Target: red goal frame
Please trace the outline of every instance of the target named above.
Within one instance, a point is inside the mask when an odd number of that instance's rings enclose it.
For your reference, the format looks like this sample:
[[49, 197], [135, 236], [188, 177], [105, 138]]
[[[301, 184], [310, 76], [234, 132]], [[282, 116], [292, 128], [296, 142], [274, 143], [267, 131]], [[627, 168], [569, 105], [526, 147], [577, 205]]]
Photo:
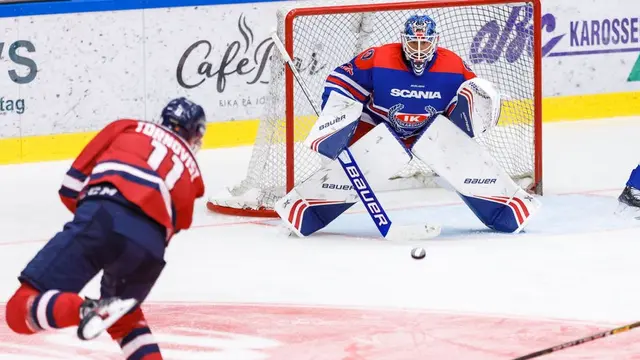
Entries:
[[[519, 3], [528, 3], [533, 5], [533, 43], [534, 87], [533, 91], [534, 101], [534, 161], [533, 182], [528, 191], [542, 195], [542, 55], [541, 24], [541, 0], [421, 0], [423, 1], [388, 3], [346, 5], [307, 7], [309, 8], [294, 8], [287, 13], [284, 20], [284, 45], [287, 52], [294, 59], [294, 20], [299, 17], [328, 14], [359, 13], [367, 12], [420, 9], [438, 7], [460, 7], [486, 5], [499, 5]], [[291, 191], [295, 185], [295, 127], [294, 104], [294, 85], [295, 79], [290, 68], [285, 65], [285, 156], [286, 192]], [[279, 217], [273, 209], [265, 208], [254, 209], [250, 208], [234, 208], [207, 202], [207, 208], [212, 211], [228, 215], [258, 217]]]
[[[289, 55], [294, 59], [294, 40], [293, 31], [294, 20], [298, 17], [328, 14], [355, 13], [383, 11], [422, 9], [432, 7], [461, 7], [468, 6], [510, 4], [518, 2], [517, 0], [423, 0], [425, 1], [369, 4], [326, 6], [291, 9], [285, 17], [284, 32], [284, 45]], [[522, 0], [533, 5], [533, 30], [534, 96], [534, 180], [529, 190], [538, 194], [542, 194], [542, 61], [541, 50], [542, 46], [541, 35], [541, 0]], [[294, 138], [295, 134], [294, 99], [294, 76], [290, 68], [285, 65], [285, 115], [286, 119], [285, 130], [286, 147], [285, 151], [286, 177], [286, 191], [289, 192], [295, 185]]]

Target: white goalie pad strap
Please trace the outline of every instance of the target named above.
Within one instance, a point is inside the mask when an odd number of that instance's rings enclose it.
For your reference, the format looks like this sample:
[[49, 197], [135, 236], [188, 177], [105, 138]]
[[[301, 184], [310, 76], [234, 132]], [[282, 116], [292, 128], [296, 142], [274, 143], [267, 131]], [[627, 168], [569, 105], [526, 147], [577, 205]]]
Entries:
[[484, 79], [478, 78], [473, 78], [462, 83], [457, 92], [457, 95], [447, 113], [448, 118], [471, 137], [478, 136], [497, 125], [500, 116], [501, 106], [501, 97], [492, 83]]
[[[275, 209], [288, 228], [299, 236], [306, 236], [324, 227], [352, 205], [359, 201], [359, 197], [338, 161], [334, 160], [295, 188], [285, 196], [276, 202]], [[383, 123], [374, 128], [352, 145], [349, 149], [360, 170], [365, 176], [371, 188], [375, 191], [377, 185], [385, 182], [391, 176], [406, 166], [411, 159], [411, 155], [401, 142], [392, 134], [387, 124]]]
[[337, 158], [341, 151], [346, 148], [354, 132], [361, 114], [363, 106], [360, 102], [354, 100], [335, 91], [332, 91], [321, 113], [304, 142], [304, 144], [316, 152], [333, 159]]
[[[500, 166], [498, 162], [476, 142], [444, 116], [438, 115], [429, 127], [416, 142], [412, 149], [413, 155], [424, 162], [440, 176], [444, 178], [463, 198], [476, 214], [486, 225], [499, 231], [512, 232], [520, 231], [526, 224], [530, 216], [534, 214], [540, 207], [538, 200], [528, 194], [517, 185]], [[505, 204], [513, 213], [513, 223], [496, 225], [493, 221], [493, 215], [489, 215], [492, 209], [498, 208]]]

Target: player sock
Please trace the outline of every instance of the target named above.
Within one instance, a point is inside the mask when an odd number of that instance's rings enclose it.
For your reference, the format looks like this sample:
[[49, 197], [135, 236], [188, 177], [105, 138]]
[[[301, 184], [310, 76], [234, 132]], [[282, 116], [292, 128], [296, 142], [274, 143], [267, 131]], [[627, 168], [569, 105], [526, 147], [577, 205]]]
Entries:
[[139, 327], [134, 329], [125, 336], [118, 342], [127, 360], [162, 360], [160, 349], [149, 328], [150, 327]]
[[141, 309], [138, 307], [132, 312], [124, 316], [111, 327], [107, 330], [113, 339], [118, 342], [127, 360], [162, 360], [160, 349], [147, 324]]
[[49, 329], [55, 329], [78, 325], [80, 320], [79, 309], [83, 301], [81, 297], [74, 293], [62, 292], [55, 290], [51, 290], [41, 293], [31, 286], [23, 283], [6, 305], [6, 320], [8, 325], [14, 332], [22, 334], [30, 334]]

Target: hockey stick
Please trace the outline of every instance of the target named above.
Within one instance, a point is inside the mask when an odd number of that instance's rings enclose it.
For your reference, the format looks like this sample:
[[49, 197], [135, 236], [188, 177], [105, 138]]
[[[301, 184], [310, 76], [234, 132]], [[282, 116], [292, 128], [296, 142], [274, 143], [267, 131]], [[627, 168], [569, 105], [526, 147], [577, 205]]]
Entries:
[[583, 338], [571, 341], [558, 345], [531, 353], [514, 359], [512, 360], [524, 360], [536, 358], [542, 356], [571, 347], [602, 338], [619, 333], [625, 332], [640, 326], [640, 321], [634, 323], [626, 325], [613, 329], [594, 334]]
[[[345, 148], [338, 158], [340, 164], [367, 211], [380, 233], [385, 239], [393, 241], [412, 240], [423, 240], [435, 237], [440, 234], [441, 230], [440, 226], [429, 225], [405, 226], [392, 226], [392, 221], [387, 215], [382, 205], [378, 200], [365, 177], [348, 148]], [[282, 42], [275, 31], [270, 34], [274, 44], [285, 61], [314, 111], [316, 116], [320, 116], [320, 112], [312, 98], [306, 85]], [[361, 180], [357, 185], [356, 180]]]

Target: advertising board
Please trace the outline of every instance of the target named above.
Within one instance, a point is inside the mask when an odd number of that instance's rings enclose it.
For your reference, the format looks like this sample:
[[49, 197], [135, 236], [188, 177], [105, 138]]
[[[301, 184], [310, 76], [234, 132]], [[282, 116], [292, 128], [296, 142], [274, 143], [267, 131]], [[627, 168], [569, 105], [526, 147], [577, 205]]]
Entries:
[[[265, 110], [270, 80], [270, 59], [274, 49], [269, 36], [276, 23], [278, 9], [308, 3], [304, 1], [278, 1], [254, 3], [172, 7], [162, 8], [0, 17], [0, 27], [5, 29], [0, 44], [0, 163], [67, 158], [73, 156], [95, 131], [118, 117], [155, 119], [164, 103], [172, 97], [186, 96], [205, 105], [212, 130], [205, 141], [205, 147], [244, 145], [252, 143], [258, 120]], [[640, 114], [640, 14], [629, 10], [637, 7], [636, 0], [568, 0], [563, 2], [543, 1], [542, 35], [544, 115], [546, 121], [553, 121]], [[496, 61], [514, 63], [531, 56], [531, 39], [518, 40], [516, 28], [533, 26], [525, 6], [514, 6], [508, 21], [479, 23], [463, 57], [473, 66], [482, 66], [473, 57], [475, 50], [497, 55]], [[320, 88], [325, 74], [345, 60], [327, 55], [333, 36], [346, 36], [350, 33], [337, 27], [316, 50], [296, 57], [300, 70], [313, 78]], [[380, 21], [377, 28], [389, 32], [385, 38], [393, 39], [398, 26]], [[456, 24], [440, 23], [444, 45], [448, 34], [455, 32]], [[513, 79], [525, 75], [514, 72], [508, 76]], [[472, 43], [480, 37], [481, 45]]]

